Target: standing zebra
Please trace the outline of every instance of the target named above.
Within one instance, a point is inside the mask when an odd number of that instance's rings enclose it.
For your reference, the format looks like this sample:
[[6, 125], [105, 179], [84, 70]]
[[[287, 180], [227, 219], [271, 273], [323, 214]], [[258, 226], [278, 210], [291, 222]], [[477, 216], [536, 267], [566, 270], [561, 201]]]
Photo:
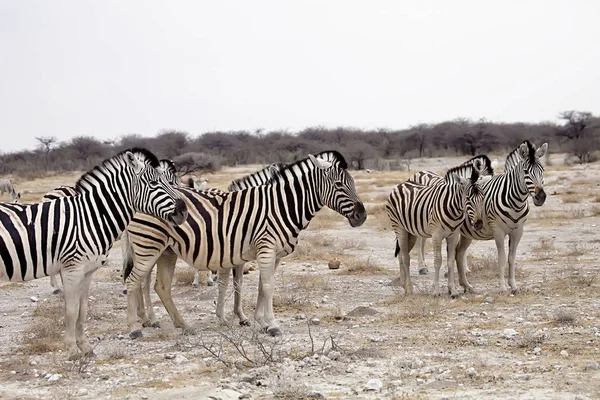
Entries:
[[[172, 160], [165, 159], [160, 159], [157, 170], [162, 173], [166, 180], [171, 186], [175, 186], [177, 187], [182, 185], [180, 178], [178, 177], [176, 168]], [[49, 201], [64, 197], [74, 196], [78, 193], [75, 186], [67, 185], [62, 185], [45, 194], [42, 198], [42, 201]], [[53, 290], [53, 294], [60, 294], [61, 292], [60, 286], [57, 279], [57, 274], [50, 275], [50, 283]], [[100, 262], [101, 266], [105, 264], [108, 257], [108, 253], [112, 247], [111, 245]], [[148, 283], [150, 280], [150, 276], [148, 276]]]
[[12, 201], [15, 203], [19, 201], [21, 196], [21, 193], [16, 191], [10, 179], [4, 179], [0, 180], [0, 194], [7, 193], [10, 195]]
[[498, 253], [498, 266], [501, 291], [506, 291], [505, 269], [506, 265], [506, 253], [504, 243], [505, 236], [509, 235], [509, 249], [508, 253], [509, 273], [509, 283], [512, 294], [518, 291], [515, 279], [515, 261], [517, 248], [523, 233], [525, 223], [529, 214], [528, 197], [532, 196], [534, 205], [539, 206], [543, 205], [546, 199], [544, 188], [543, 166], [540, 161], [547, 151], [547, 142], [538, 148], [526, 139], [506, 157], [504, 173], [493, 176], [488, 182], [483, 185], [484, 196], [484, 207], [486, 218], [483, 229], [477, 230], [470, 223], [465, 223], [460, 230], [461, 236], [456, 249], [456, 261], [460, 271], [466, 269], [466, 251], [473, 240], [495, 240]]
[[[234, 312], [238, 317], [240, 321], [240, 325], [249, 325], [250, 323], [247, 317], [244, 315], [241, 300], [241, 293], [243, 281], [243, 276], [246, 263], [235, 267], [221, 270], [217, 273], [218, 277], [218, 297], [216, 307], [216, 315], [220, 321], [224, 321], [225, 317], [224, 312], [224, 307], [230, 276], [230, 270], [232, 271], [234, 279]], [[228, 186], [228, 191], [232, 192], [263, 185], [269, 183], [274, 175], [284, 168], [286, 164], [271, 164], [264, 168], [251, 174], [235, 180]], [[160, 326], [150, 302], [150, 293], [149, 284], [146, 284], [143, 289], [146, 301], [146, 305], [145, 309], [138, 304], [138, 316], [141, 320], [144, 327], [151, 326], [156, 328]], [[172, 275], [157, 272], [157, 287], [171, 287], [172, 283]], [[195, 275], [194, 286], [198, 288], [200, 270], [195, 268]], [[209, 287], [213, 282], [211, 271], [207, 269]], [[222, 194], [225, 193], [217, 189], [209, 189], [212, 194]], [[122, 249], [127, 248], [127, 234], [125, 234]], [[187, 328], [186, 322], [180, 322], [175, 326]], [[123, 258], [125, 265], [127, 257], [124, 249]], [[148, 283], [151, 273], [149, 272], [146, 278]], [[171, 279], [168, 281], [163, 281], [163, 279]], [[199, 191], [195, 187], [194, 190]]]
[[170, 283], [177, 256], [198, 268], [216, 271], [243, 265], [247, 261], [256, 260], [260, 270], [259, 289], [255, 319], [270, 336], [282, 334], [273, 316], [274, 273], [282, 257], [292, 253], [296, 247], [299, 234], [322, 207], [327, 206], [347, 218], [352, 227], [361, 226], [366, 219], [366, 211], [355, 190], [353, 178], [347, 171], [347, 164], [342, 155], [335, 151], [325, 151], [287, 166], [277, 173], [268, 184], [230, 193], [210, 193], [179, 189], [188, 206], [189, 214], [186, 222], [175, 230], [158, 219], [139, 214], [128, 228], [129, 241], [126, 274], [128, 293], [128, 322], [133, 338], [141, 336], [141, 327], [135, 317], [138, 285], [154, 264], [158, 263], [158, 274], [171, 275], [164, 279], [157, 278], [156, 290], [176, 327], [187, 327], [177, 310], [170, 295], [171, 287], [157, 287], [161, 281]]
[[25, 205], [0, 203], [0, 279], [12, 281], [26, 281], [51, 275], [60, 272], [64, 286], [66, 310], [65, 345], [70, 356], [75, 357], [79, 349], [85, 354], [91, 353], [92, 349], [85, 337], [84, 328], [87, 312], [87, 302], [92, 273], [98, 268], [99, 262], [115, 240], [126, 227], [137, 211], [150, 214], [174, 224], [182, 224], [187, 217], [187, 209], [179, 194], [169, 185], [157, 170], [159, 160], [147, 150], [135, 148], [118, 154], [106, 160], [80, 178], [76, 185], [77, 195], [59, 198], [51, 201]]
[[[435, 273], [433, 291], [436, 295], [439, 290], [439, 272], [442, 260], [441, 249], [441, 241], [446, 238], [448, 251], [448, 290], [453, 297], [458, 295], [454, 284], [453, 243], [457, 241], [459, 234], [458, 230], [465, 218], [465, 214], [477, 230], [483, 226], [483, 194], [480, 189], [478, 181], [483, 167], [481, 160], [475, 160], [472, 165], [463, 165], [450, 169], [442, 180], [429, 186], [425, 186], [408, 181], [401, 184], [389, 195], [386, 210], [397, 238], [395, 255], [398, 256], [400, 268], [400, 280], [406, 294], [412, 294], [412, 284], [410, 278], [410, 252], [419, 236], [433, 238]], [[466, 291], [470, 289], [461, 282]], [[467, 180], [464, 175], [470, 176]]]
[[[421, 171], [414, 174], [409, 180], [418, 184], [426, 186], [430, 185], [433, 182], [439, 182], [444, 178], [434, 172], [426, 171]], [[494, 175], [494, 167], [487, 155], [478, 155], [464, 162], [461, 166], [468, 165], [472, 165], [474, 161], [479, 159], [483, 164], [483, 169], [480, 175], [480, 179]], [[418, 237], [416, 242], [418, 253], [418, 257], [419, 275], [426, 275], [428, 272], [424, 257], [425, 252], [424, 250], [427, 237]]]

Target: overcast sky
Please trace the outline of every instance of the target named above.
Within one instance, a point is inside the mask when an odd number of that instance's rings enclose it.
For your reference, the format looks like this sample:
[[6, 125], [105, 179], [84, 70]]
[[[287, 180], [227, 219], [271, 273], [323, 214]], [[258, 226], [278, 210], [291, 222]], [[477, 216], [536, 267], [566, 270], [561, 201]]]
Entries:
[[485, 118], [495, 121], [531, 121], [554, 120], [559, 111], [573, 108], [600, 113], [600, 1], [506, 1], [371, 1], [280, 1], [104, 1], [60, 0], [54, 1], [0, 0], [0, 150], [4, 152], [36, 147], [35, 136], [55, 136], [64, 141], [81, 134], [107, 139], [135, 132], [149, 137], [164, 129], [184, 130], [194, 135], [210, 130], [299, 129], [314, 125], [403, 128], [423, 122], [436, 122], [460, 117]]

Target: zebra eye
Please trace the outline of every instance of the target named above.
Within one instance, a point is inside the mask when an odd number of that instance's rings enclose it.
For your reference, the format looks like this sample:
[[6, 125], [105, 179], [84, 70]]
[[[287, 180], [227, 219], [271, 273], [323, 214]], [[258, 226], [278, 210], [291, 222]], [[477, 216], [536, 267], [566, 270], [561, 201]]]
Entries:
[[155, 188], [159, 186], [159, 185], [158, 181], [152, 180], [154, 181], [150, 181], [149, 184], [152, 188]]
[[340, 181], [336, 181], [335, 180], [334, 185], [336, 189], [340, 189], [344, 187], [343, 183]]

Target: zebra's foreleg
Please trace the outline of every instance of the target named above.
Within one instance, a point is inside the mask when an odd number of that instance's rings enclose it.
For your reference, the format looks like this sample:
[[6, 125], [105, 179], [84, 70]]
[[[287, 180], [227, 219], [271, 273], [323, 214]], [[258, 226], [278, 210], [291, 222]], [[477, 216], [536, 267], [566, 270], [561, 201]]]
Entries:
[[173, 277], [177, 256], [172, 250], [168, 249], [157, 259], [157, 273], [155, 285], [155, 290], [172, 320], [173, 324], [176, 328], [182, 328], [184, 334], [193, 334], [195, 333], [191, 327], [184, 320], [173, 301], [171, 292]]
[[402, 259], [399, 263], [401, 271], [400, 275], [402, 288], [405, 290], [405, 295], [411, 295], [413, 292], [413, 288], [410, 276], [410, 248], [411, 250], [410, 242], [412, 236], [413, 247], [415, 242], [417, 238], [411, 235], [406, 231], [402, 230], [397, 233], [397, 237], [399, 249], [398, 257]]
[[460, 285], [464, 288], [465, 293], [476, 293], [476, 290], [472, 287], [468, 281], [466, 274], [467, 270], [466, 265], [466, 252], [472, 241], [473, 240], [464, 236], [461, 236], [457, 243], [455, 259], [459, 277], [459, 281]]
[[226, 323], [224, 312], [224, 305], [230, 277], [230, 269], [228, 268], [226, 269], [222, 269], [218, 271], [218, 292], [216, 308], [216, 315], [221, 323]]
[[85, 335], [84, 324], [87, 318], [88, 301], [90, 285], [91, 283], [92, 273], [88, 273], [83, 278], [80, 284], [79, 295], [79, 312], [76, 324], [76, 343], [81, 352], [86, 355], [93, 355], [93, 351]]
[[245, 263], [244, 265], [234, 267], [233, 271], [234, 281], [233, 279], [234, 287], [234, 311], [239, 319], [239, 324], [243, 326], [249, 326], [250, 322], [243, 312], [242, 297], [243, 275], [245, 267]]
[[274, 277], [275, 272], [278, 261], [273, 250], [262, 250], [257, 256], [257, 262], [259, 266], [259, 271], [260, 275], [259, 282], [259, 293], [255, 315], [255, 319], [266, 332], [272, 336], [281, 336], [281, 331], [275, 320], [273, 312]]
[[198, 288], [200, 283], [200, 270], [196, 269], [194, 271], [194, 280], [192, 284], [192, 285], [194, 288]]
[[52, 293], [56, 295], [60, 294], [62, 291], [59, 284], [57, 279], [57, 275], [50, 275], [50, 283], [53, 290], [53, 292]]
[[160, 323], [157, 319], [152, 306], [151, 296], [150, 291], [151, 285], [152, 269], [145, 277], [142, 289], [138, 299], [138, 317], [141, 319], [143, 327], [151, 327], [158, 328], [160, 327]]
[[143, 299], [142, 284], [144, 280], [146, 280], [154, 264], [154, 260], [149, 260], [142, 265], [136, 263], [134, 266], [126, 281], [127, 289], [127, 323], [130, 330], [129, 335], [133, 340], [142, 336], [142, 324], [138, 322], [138, 314], [144, 314], [143, 309], [144, 306], [139, 304]]
[[81, 302], [80, 294], [82, 290], [82, 282], [84, 278], [83, 266], [78, 265], [67, 267], [63, 267], [61, 271], [61, 275], [63, 279], [63, 286], [65, 302], [65, 330], [64, 341], [69, 359], [75, 359], [78, 355], [78, 349], [76, 337], [76, 327], [80, 313], [80, 306]]
[[509, 250], [508, 254], [509, 274], [509, 286], [511, 287], [511, 291], [514, 295], [518, 292], [518, 288], [516, 284], [515, 275], [515, 262], [518, 245], [522, 237], [524, 228], [524, 224], [522, 224], [514, 230], [509, 234]]
[[448, 276], [447, 274], [448, 282], [448, 291], [451, 297], [454, 298], [458, 297], [459, 294], [455, 286], [454, 272], [455, 268], [456, 260], [456, 249], [458, 241], [460, 238], [460, 231], [457, 230], [450, 235], [446, 238], [447, 250], [447, 262]]
[[418, 237], [417, 239], [418, 261], [419, 271], [419, 275], [427, 275], [428, 273], [428, 269], [425, 263], [425, 245], [427, 238], [423, 237]]
[[434, 296], [441, 294], [439, 284], [440, 270], [442, 262], [441, 246], [443, 238], [443, 233], [439, 231], [434, 231], [432, 237], [434, 257], [434, 263], [435, 271], [434, 280], [432, 288], [432, 292]]
[[505, 234], [501, 229], [497, 228], [494, 231], [494, 239], [496, 244], [498, 256], [498, 265], [500, 285], [500, 291], [504, 292], [507, 290], [505, 276], [506, 258], [506, 254], [504, 242]]

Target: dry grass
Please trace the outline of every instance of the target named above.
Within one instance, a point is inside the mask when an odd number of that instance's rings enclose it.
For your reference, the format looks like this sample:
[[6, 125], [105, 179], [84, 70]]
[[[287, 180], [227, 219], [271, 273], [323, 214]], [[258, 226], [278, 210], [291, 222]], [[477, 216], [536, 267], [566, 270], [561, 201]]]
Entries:
[[440, 296], [433, 296], [427, 293], [419, 293], [408, 296], [402, 296], [398, 295], [382, 302], [390, 306], [392, 309], [390, 313], [385, 316], [385, 321], [395, 324], [399, 323], [428, 320], [440, 315], [444, 309], [441, 304], [448, 302]]
[[34, 313], [34, 321], [24, 333], [24, 338], [21, 351], [26, 354], [42, 354], [56, 351], [62, 348], [62, 332], [64, 329], [64, 303], [61, 297], [45, 302], [38, 303]]
[[537, 261], [550, 259], [552, 255], [556, 252], [556, 248], [554, 244], [554, 240], [550, 237], [541, 237], [536, 245], [532, 246], [532, 250], [534, 254], [533, 259]]
[[471, 271], [471, 275], [480, 279], [489, 280], [496, 279], [498, 276], [498, 268], [497, 253], [490, 251], [480, 257], [474, 256], [467, 254], [467, 266]]
[[[177, 285], [184, 286], [191, 286], [194, 280], [195, 269], [191, 268], [175, 268], [174, 280]], [[201, 276], [206, 276], [206, 272], [202, 270]], [[206, 279], [202, 280], [205, 284]]]
[[574, 310], [566, 308], [560, 308], [554, 311], [554, 321], [555, 325], [560, 326], [570, 326], [575, 324], [577, 320], [577, 317]]
[[362, 275], [360, 274], [371, 275], [386, 274], [388, 273], [387, 269], [380, 266], [370, 257], [364, 257], [360, 258], [352, 258], [344, 265], [348, 266], [346, 268], [341, 270], [339, 274], [344, 275]]
[[562, 196], [562, 202], [566, 204], [573, 203], [580, 203], [581, 201], [581, 195], [575, 194], [568, 194]]

